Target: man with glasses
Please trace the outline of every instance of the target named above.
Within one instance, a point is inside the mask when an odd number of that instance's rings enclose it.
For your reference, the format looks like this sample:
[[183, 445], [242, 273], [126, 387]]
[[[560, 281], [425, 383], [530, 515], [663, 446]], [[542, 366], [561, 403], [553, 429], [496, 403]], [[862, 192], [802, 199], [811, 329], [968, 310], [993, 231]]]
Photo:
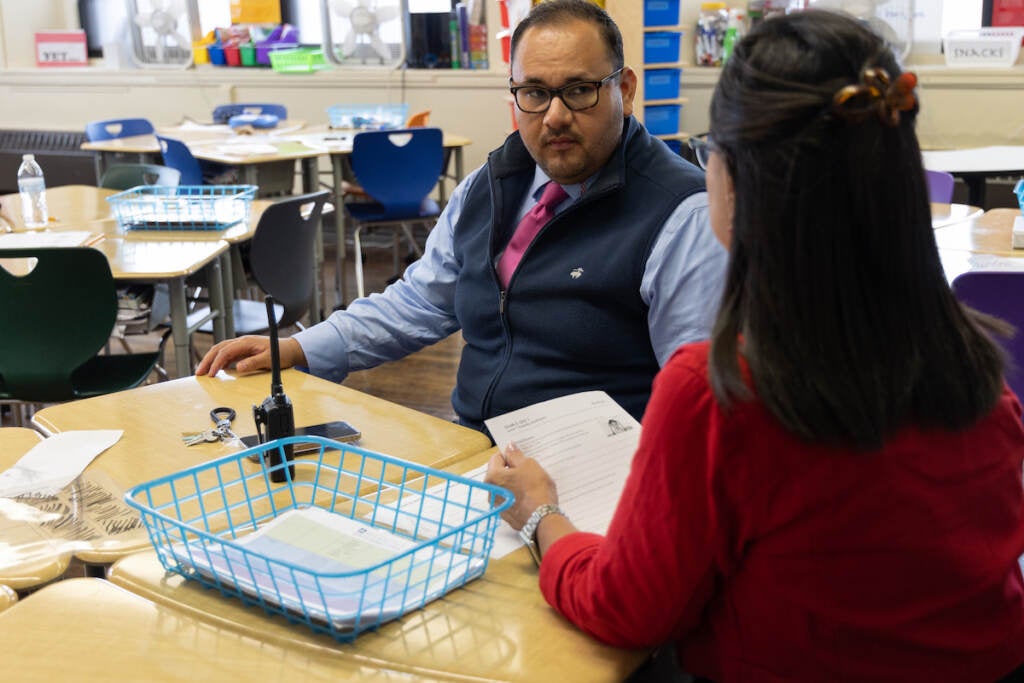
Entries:
[[[727, 257], [709, 230], [703, 174], [651, 135], [632, 116], [636, 74], [624, 65], [621, 33], [605, 12], [586, 0], [548, 0], [536, 6], [514, 31], [510, 85], [519, 129], [456, 189], [427, 242], [424, 256], [382, 294], [359, 299], [324, 322], [281, 342], [283, 365], [305, 365], [316, 375], [340, 381], [350, 372], [402, 357], [461, 329], [465, 342], [452, 401], [462, 423], [482, 429], [484, 419], [534, 403], [583, 390], [604, 389], [638, 420], [644, 412], [654, 374], [680, 344], [708, 338]], [[267, 344], [262, 337], [246, 337], [216, 345], [197, 367], [197, 374], [214, 373], [234, 361], [241, 372], [269, 368]]]

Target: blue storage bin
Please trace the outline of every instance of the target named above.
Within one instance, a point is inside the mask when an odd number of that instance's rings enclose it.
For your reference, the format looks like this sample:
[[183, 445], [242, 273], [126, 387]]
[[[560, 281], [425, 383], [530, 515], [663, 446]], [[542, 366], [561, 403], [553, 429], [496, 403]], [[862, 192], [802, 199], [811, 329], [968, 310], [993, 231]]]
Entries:
[[644, 71], [644, 99], [667, 99], [678, 98], [680, 94], [680, 69], [653, 69]]
[[679, 128], [679, 121], [681, 106], [674, 104], [667, 105], [653, 105], [644, 107], [644, 122], [649, 132], [653, 135], [664, 135], [677, 133]]
[[680, 5], [679, 0], [644, 0], [644, 26], [674, 26], [679, 24], [679, 11]]
[[651, 32], [644, 34], [644, 63], [673, 63], [679, 61], [681, 32]]
[[677, 139], [668, 139], [663, 141], [673, 152], [677, 154], [681, 154], [682, 150], [682, 142]]

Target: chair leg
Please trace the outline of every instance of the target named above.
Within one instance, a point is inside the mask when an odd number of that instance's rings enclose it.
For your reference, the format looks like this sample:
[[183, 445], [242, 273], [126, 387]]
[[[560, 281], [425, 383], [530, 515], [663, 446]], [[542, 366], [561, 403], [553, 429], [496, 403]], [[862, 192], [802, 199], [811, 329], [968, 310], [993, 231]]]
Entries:
[[[399, 251], [401, 243], [401, 233], [399, 229], [392, 229], [392, 248], [393, 264], [392, 271], [395, 273], [399, 273], [400, 263]], [[406, 229], [406, 225], [401, 223], [401, 228], [402, 230]]]
[[354, 230], [353, 235], [354, 258], [353, 258], [355, 270], [357, 293], [358, 298], [364, 297], [365, 295], [361, 246], [361, 240], [360, 236], [361, 230], [361, 226], [357, 225]]
[[409, 243], [411, 251], [416, 254], [416, 258], [423, 258], [423, 251], [418, 244], [414, 234], [410, 225], [402, 222], [401, 227]]

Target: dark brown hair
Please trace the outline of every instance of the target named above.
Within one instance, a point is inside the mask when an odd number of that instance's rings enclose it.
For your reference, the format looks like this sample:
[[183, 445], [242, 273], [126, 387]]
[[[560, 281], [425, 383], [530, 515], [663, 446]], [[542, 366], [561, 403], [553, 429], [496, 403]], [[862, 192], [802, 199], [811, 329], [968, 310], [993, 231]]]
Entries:
[[533, 7], [527, 16], [517, 24], [512, 36], [510, 47], [511, 61], [515, 60], [517, 48], [525, 32], [531, 27], [563, 23], [572, 20], [578, 20], [593, 23], [599, 28], [604, 39], [613, 70], [621, 69], [624, 64], [623, 40], [620, 31], [615, 23], [605, 11], [588, 0], [547, 0]]
[[895, 430], [908, 424], [961, 429], [991, 411], [1002, 388], [1003, 354], [985, 333], [995, 325], [959, 305], [947, 284], [934, 240], [925, 176], [914, 128], [916, 101], [890, 126], [879, 115], [852, 119], [832, 111], [835, 93], [862, 80], [865, 69], [879, 68], [896, 80], [902, 71], [888, 46], [866, 27], [845, 15], [812, 9], [767, 20], [738, 44], [723, 70], [711, 103], [711, 137], [732, 175], [736, 199], [730, 265], [712, 340], [710, 375], [716, 398], [725, 405], [750, 396], [738, 366], [738, 352], [746, 358], [759, 399], [787, 429], [808, 440], [875, 449]]

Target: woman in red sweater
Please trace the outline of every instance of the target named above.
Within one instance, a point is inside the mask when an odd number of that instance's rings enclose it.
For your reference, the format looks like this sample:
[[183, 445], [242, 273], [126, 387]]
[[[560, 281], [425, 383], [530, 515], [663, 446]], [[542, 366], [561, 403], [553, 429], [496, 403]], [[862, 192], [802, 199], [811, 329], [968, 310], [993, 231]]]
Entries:
[[1003, 357], [989, 333], [1004, 332], [998, 322], [961, 307], [948, 289], [932, 233], [927, 188], [914, 126], [917, 109], [914, 74], [902, 72], [888, 47], [864, 26], [842, 15], [812, 10], [766, 21], [739, 44], [722, 72], [711, 106], [712, 131], [698, 157], [706, 163], [712, 227], [732, 256], [712, 340], [681, 348], [657, 377], [638, 452], [606, 536], [579, 533], [558, 509], [556, 485], [536, 463], [511, 446], [490, 461], [488, 479], [516, 493], [506, 521], [535, 530], [543, 595], [567, 618], [602, 641], [628, 648], [673, 643], [680, 669], [717, 681], [993, 681], [1024, 673], [1024, 586], [1017, 559], [1024, 553], [1024, 435], [1019, 402], [1003, 383]]

